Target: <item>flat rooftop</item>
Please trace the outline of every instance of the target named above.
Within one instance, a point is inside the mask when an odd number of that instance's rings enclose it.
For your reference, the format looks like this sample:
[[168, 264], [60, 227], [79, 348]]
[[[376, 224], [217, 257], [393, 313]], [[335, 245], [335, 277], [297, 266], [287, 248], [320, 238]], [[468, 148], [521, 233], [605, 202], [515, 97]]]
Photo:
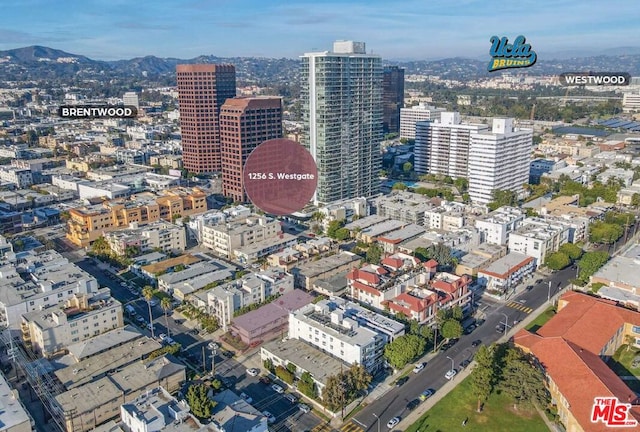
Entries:
[[160, 343], [147, 337], [143, 337], [123, 344], [93, 356], [85, 358], [74, 365], [59, 370], [54, 373], [67, 390], [83, 386], [85, 384], [93, 381], [98, 377], [108, 372], [119, 369], [133, 362], [140, 360], [141, 358], [162, 347]]
[[69, 354], [78, 362], [84, 359], [101, 353], [113, 348], [140, 338], [143, 336], [137, 328], [131, 325], [128, 325], [121, 328], [115, 329], [84, 341], [74, 344], [68, 346]]
[[261, 350], [269, 352], [281, 359], [291, 362], [300, 368], [310, 373], [316, 381], [324, 385], [329, 376], [337, 375], [341, 371], [349, 369], [350, 365], [341, 361], [298, 339], [287, 339], [283, 341], [279, 339], [278, 340], [267, 343], [262, 346]]
[[520, 267], [535, 259], [524, 254], [512, 252], [492, 263], [485, 268], [478, 271], [482, 273], [486, 273], [501, 277], [506, 277]]
[[337, 254], [326, 257], [316, 261], [308, 261], [296, 267], [297, 271], [301, 274], [307, 277], [313, 277], [321, 275], [334, 269], [352, 263], [360, 261], [363, 258], [358, 255], [344, 251]]
[[614, 257], [593, 275], [594, 278], [600, 278], [634, 287], [640, 287], [640, 273], [638, 270], [640, 267], [640, 245], [636, 245], [623, 255]]
[[395, 220], [387, 220], [374, 225], [369, 227], [363, 230], [359, 235], [365, 235], [373, 238], [384, 235], [387, 235], [387, 233], [398, 230], [407, 224], [403, 222]]
[[14, 426], [18, 431], [18, 426], [25, 423], [30, 424], [31, 418], [22, 404], [19, 398], [16, 397], [11, 388], [2, 374], [0, 374], [0, 430], [7, 431], [13, 430]]
[[414, 224], [409, 224], [402, 228], [388, 233], [378, 237], [378, 241], [385, 241], [391, 243], [399, 243], [403, 241], [417, 237], [426, 232], [426, 229], [418, 225]]
[[250, 431], [264, 423], [266, 425], [267, 419], [258, 410], [235, 393], [227, 389], [215, 395], [212, 399], [217, 403], [213, 410], [212, 415], [213, 421], [220, 426], [219, 429], [226, 432], [241, 432]]
[[155, 274], [163, 272], [170, 268], [174, 267], [178, 265], [190, 265], [194, 264], [203, 260], [203, 258], [195, 255], [189, 254], [185, 254], [180, 256], [166, 260], [144, 266], [141, 269], [151, 274]]
[[364, 217], [352, 222], [345, 225], [345, 229], [346, 228], [351, 231], [358, 228], [363, 229], [363, 230], [373, 225], [377, 224], [386, 220], [388, 220], [388, 218], [377, 215], [372, 215], [370, 216]]

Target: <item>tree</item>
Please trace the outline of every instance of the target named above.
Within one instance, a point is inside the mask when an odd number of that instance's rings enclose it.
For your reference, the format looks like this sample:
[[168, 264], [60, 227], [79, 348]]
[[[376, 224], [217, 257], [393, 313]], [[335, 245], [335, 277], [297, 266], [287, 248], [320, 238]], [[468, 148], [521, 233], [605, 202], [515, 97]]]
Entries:
[[594, 252], [588, 252], [583, 255], [578, 264], [579, 270], [579, 274], [578, 278], [583, 282], [585, 282], [607, 262], [609, 258], [609, 254], [604, 251], [596, 251]]
[[553, 270], [560, 270], [570, 265], [571, 261], [568, 255], [562, 252], [558, 251], [550, 254], [546, 256], [544, 264], [548, 267]]
[[186, 399], [192, 413], [201, 419], [207, 419], [211, 417], [212, 409], [215, 407], [216, 403], [208, 397], [208, 388], [203, 384], [193, 384], [187, 389]]
[[631, 201], [631, 205], [636, 208], [640, 207], [640, 194], [638, 193], [634, 193], [632, 196]]
[[405, 162], [403, 165], [403, 170], [405, 174], [407, 174], [411, 172], [413, 168], [413, 166], [411, 162]]
[[275, 371], [274, 370], [274, 366], [273, 361], [269, 358], [268, 358], [263, 361], [264, 368], [271, 372]]
[[293, 374], [295, 374], [297, 369], [296, 365], [290, 362], [288, 362], [286, 368], [287, 370]]
[[295, 378], [294, 374], [279, 364], [275, 369], [275, 373], [277, 377], [278, 377], [288, 384], [293, 384]]
[[297, 385], [299, 391], [311, 398], [314, 399], [318, 397], [317, 385], [315, 383], [310, 373], [305, 371], [301, 376], [299, 381]]
[[628, 334], [624, 337], [625, 344], [627, 345], [626, 351], [628, 352], [633, 345], [635, 345], [636, 341], [636, 337], [632, 335]]
[[622, 237], [624, 232], [624, 228], [618, 225], [601, 221], [597, 221], [590, 225], [589, 233], [590, 241], [594, 243], [612, 244]]
[[540, 369], [534, 365], [534, 360], [530, 355], [526, 355], [520, 350], [516, 348], [507, 348], [503, 362], [504, 365], [501, 370], [500, 388], [507, 394], [513, 398], [515, 409], [519, 404], [526, 403], [545, 406], [549, 403], [549, 397], [548, 392], [545, 386], [545, 379], [544, 375]]
[[465, 178], [458, 178], [454, 180], [454, 185], [458, 190], [460, 193], [464, 193], [468, 188], [468, 180]]
[[324, 403], [332, 412], [344, 406], [346, 398], [346, 391], [343, 380], [344, 376], [340, 374], [330, 376], [327, 378], [325, 386], [322, 393]]
[[343, 220], [334, 220], [329, 223], [327, 230], [327, 235], [331, 238], [336, 239], [337, 231], [344, 227], [345, 221]]
[[408, 189], [408, 188], [404, 183], [400, 182], [396, 182], [392, 187], [392, 190], [401, 190], [403, 191]]
[[342, 228], [338, 229], [335, 233], [335, 234], [334, 238], [339, 241], [343, 241], [349, 238], [350, 234], [350, 231], [346, 228]]
[[362, 365], [355, 363], [349, 370], [350, 381], [353, 387], [353, 390], [357, 392], [367, 390], [372, 380], [371, 375]]
[[423, 353], [426, 347], [426, 341], [422, 338], [418, 336], [409, 334], [401, 336], [385, 346], [384, 351], [384, 355], [388, 362], [396, 369], [400, 369], [415, 358]]
[[172, 309], [172, 305], [171, 301], [169, 297], [163, 297], [160, 303], [161, 308], [163, 309], [167, 331], [167, 336], [170, 337], [170, 328], [168, 320], [168, 311]]
[[149, 318], [149, 322], [151, 325], [151, 337], [154, 338], [153, 316], [152, 313], [151, 305], [150, 303], [154, 296], [154, 291], [152, 287], [148, 285], [147, 285], [143, 288], [142, 293], [143, 296], [147, 302], [148, 306]]
[[370, 245], [367, 251], [365, 259], [367, 263], [379, 263], [383, 253], [382, 247], [378, 244], [376, 243], [371, 245]]
[[488, 204], [489, 209], [494, 210], [500, 207], [505, 206], [514, 206], [518, 204], [517, 195], [516, 191], [506, 190], [493, 190], [493, 201]]
[[448, 339], [459, 338], [462, 334], [463, 330], [462, 326], [459, 321], [452, 319], [448, 319], [442, 324], [441, 333], [444, 338]]
[[572, 260], [576, 260], [582, 257], [583, 251], [580, 247], [572, 243], [566, 243], [562, 245], [561, 245], [559, 249], [560, 252], [564, 253]]
[[496, 380], [495, 357], [495, 345], [488, 346], [481, 345], [474, 358], [476, 365], [470, 374], [472, 391], [478, 402], [476, 411], [481, 412], [483, 404], [487, 400], [493, 389]]

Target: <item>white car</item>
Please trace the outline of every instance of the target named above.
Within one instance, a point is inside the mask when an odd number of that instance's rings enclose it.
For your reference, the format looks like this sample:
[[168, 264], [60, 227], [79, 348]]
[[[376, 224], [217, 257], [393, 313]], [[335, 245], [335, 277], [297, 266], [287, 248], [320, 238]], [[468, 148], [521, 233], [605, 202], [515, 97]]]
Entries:
[[275, 422], [276, 420], [275, 416], [268, 411], [263, 411], [262, 413], [267, 419], [270, 424]]
[[148, 323], [146, 326], [147, 330], [152, 331], [150, 330], [155, 330], [155, 326], [151, 325], [153, 324]]
[[167, 337], [167, 335], [163, 333], [162, 333], [158, 336], [161, 341], [164, 341]]
[[208, 349], [211, 350], [219, 349], [219, 344], [215, 342], [209, 342], [207, 346]]
[[449, 380], [451, 380], [457, 374], [457, 370], [455, 369], [451, 369], [445, 374], [445, 378]]
[[273, 384], [271, 387], [274, 391], [280, 394], [284, 393], [284, 389], [280, 386], [277, 384]]
[[253, 377], [257, 376], [260, 372], [260, 370], [256, 368], [249, 368], [251, 369], [247, 369], [246, 372], [248, 375]]
[[299, 410], [303, 412], [304, 413], [309, 413], [311, 409], [310, 408], [308, 405], [304, 404], [299, 404], [298, 406]]
[[387, 428], [390, 429], [394, 428], [400, 421], [400, 417], [393, 417], [387, 424]]
[[250, 396], [243, 392], [239, 395], [248, 403], [251, 404], [253, 400], [252, 399]]
[[175, 342], [172, 338], [168, 337], [163, 341], [169, 345], [171, 345], [175, 344]]
[[419, 363], [414, 366], [413, 373], [418, 373], [422, 371], [426, 365], [426, 363], [422, 362], [424, 363]]

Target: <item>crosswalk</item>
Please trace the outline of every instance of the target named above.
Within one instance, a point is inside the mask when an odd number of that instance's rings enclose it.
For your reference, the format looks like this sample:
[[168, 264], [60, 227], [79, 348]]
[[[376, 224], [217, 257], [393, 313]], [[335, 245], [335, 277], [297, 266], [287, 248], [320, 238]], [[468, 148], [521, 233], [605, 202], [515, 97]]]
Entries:
[[328, 424], [326, 423], [322, 423], [313, 428], [311, 432], [332, 432], [334, 431], [332, 427]]
[[524, 306], [524, 305], [518, 302], [513, 301], [507, 304], [507, 306], [511, 308], [516, 309], [523, 312], [527, 314], [531, 313], [533, 310], [532, 308]]
[[347, 422], [339, 429], [343, 432], [363, 432], [363, 428], [353, 422]]

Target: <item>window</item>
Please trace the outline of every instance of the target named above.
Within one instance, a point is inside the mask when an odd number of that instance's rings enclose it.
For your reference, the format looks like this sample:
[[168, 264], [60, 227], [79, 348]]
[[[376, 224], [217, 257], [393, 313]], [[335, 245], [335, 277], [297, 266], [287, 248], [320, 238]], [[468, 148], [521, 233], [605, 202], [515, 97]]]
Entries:
[[640, 334], [640, 326], [633, 326], [632, 330], [634, 334], [635, 333]]

